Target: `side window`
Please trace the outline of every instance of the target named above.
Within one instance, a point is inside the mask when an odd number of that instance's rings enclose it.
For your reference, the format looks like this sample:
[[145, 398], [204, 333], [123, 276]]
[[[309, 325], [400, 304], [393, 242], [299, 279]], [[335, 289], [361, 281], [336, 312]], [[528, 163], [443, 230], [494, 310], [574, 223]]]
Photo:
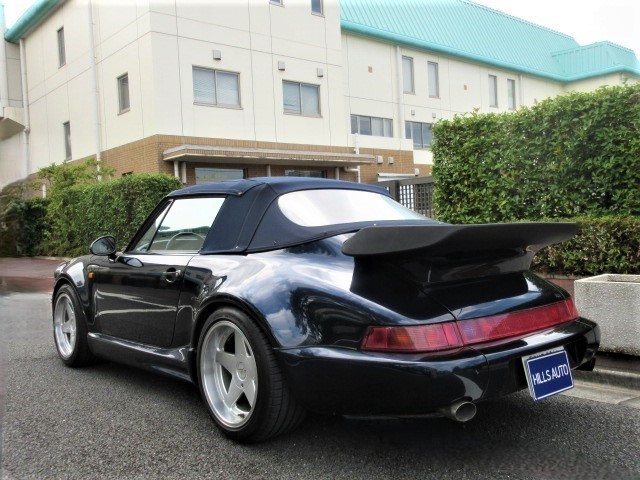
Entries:
[[155, 219], [153, 223], [145, 232], [132, 250], [134, 252], [144, 252], [148, 251], [149, 246], [154, 236], [166, 214], [171, 204], [169, 203], [158, 215]]
[[159, 214], [154, 223], [145, 233], [135, 247], [134, 252], [148, 252], [180, 251], [197, 252], [202, 248], [204, 240], [220, 209], [225, 199], [217, 197], [215, 198], [187, 198], [174, 200], [165, 210]]

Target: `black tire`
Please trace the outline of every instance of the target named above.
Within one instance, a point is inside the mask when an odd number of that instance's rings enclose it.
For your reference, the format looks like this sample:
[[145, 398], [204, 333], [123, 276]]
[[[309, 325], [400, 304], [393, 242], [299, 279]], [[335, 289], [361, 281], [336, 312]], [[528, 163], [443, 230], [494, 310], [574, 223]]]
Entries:
[[[218, 427], [227, 437], [237, 441], [250, 443], [262, 441], [290, 431], [299, 425], [305, 415], [305, 411], [296, 401], [286, 384], [272, 349], [266, 336], [246, 314], [233, 308], [222, 308], [211, 315], [204, 324], [199, 340], [197, 361], [200, 392], [210, 414]], [[232, 368], [226, 368], [222, 363], [226, 363]]]
[[61, 360], [69, 367], [80, 367], [88, 365], [94, 362], [95, 358], [88, 345], [86, 319], [84, 312], [72, 287], [64, 284], [57, 292], [54, 301], [52, 310], [53, 318], [53, 336], [56, 349]]

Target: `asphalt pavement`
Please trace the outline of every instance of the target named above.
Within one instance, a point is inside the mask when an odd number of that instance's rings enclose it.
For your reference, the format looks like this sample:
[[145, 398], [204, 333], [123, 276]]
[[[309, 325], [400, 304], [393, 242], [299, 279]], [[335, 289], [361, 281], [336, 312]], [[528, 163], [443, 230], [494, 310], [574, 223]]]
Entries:
[[[106, 361], [84, 369], [67, 369], [57, 357], [51, 336], [50, 295], [43, 291], [32, 293], [10, 291], [9, 282], [0, 281], [6, 290], [0, 292], [0, 410], [2, 417], [2, 480], [59, 478], [132, 479], [163, 478], [294, 478], [371, 479], [375, 478], [500, 479], [640, 479], [640, 410], [626, 400], [615, 402], [581, 396], [558, 395], [535, 403], [526, 392], [479, 404], [477, 417], [465, 425], [440, 418], [393, 420], [361, 420], [312, 416], [290, 434], [259, 445], [247, 446], [229, 441], [216, 430], [194, 386]], [[608, 384], [596, 378], [614, 378], [605, 372], [576, 376], [577, 392], [583, 383], [609, 391], [622, 389], [638, 394], [633, 382]], [[633, 380], [634, 359], [627, 359], [626, 369]], [[620, 371], [619, 362], [608, 368]]]

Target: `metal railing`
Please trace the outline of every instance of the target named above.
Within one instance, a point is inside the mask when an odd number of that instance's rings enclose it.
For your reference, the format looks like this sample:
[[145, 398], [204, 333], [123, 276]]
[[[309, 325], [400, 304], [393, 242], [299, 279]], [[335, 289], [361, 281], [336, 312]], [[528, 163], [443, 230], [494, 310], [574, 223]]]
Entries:
[[433, 202], [434, 181], [432, 176], [420, 177], [398, 180], [390, 180], [374, 183], [377, 185], [387, 189], [395, 200], [407, 207], [421, 214], [431, 218], [435, 218]]

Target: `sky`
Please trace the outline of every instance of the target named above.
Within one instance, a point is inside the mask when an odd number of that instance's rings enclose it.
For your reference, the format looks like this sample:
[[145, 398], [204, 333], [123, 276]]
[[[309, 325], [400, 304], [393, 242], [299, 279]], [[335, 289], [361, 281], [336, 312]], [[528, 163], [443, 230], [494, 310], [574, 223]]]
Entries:
[[[607, 40], [633, 50], [640, 60], [640, 0], [474, 0], [475, 2], [572, 36], [581, 45]], [[33, 0], [0, 0], [5, 3], [5, 15], [9, 28], [33, 2]], [[287, 0], [291, 1], [306, 1], [304, 0]]]

